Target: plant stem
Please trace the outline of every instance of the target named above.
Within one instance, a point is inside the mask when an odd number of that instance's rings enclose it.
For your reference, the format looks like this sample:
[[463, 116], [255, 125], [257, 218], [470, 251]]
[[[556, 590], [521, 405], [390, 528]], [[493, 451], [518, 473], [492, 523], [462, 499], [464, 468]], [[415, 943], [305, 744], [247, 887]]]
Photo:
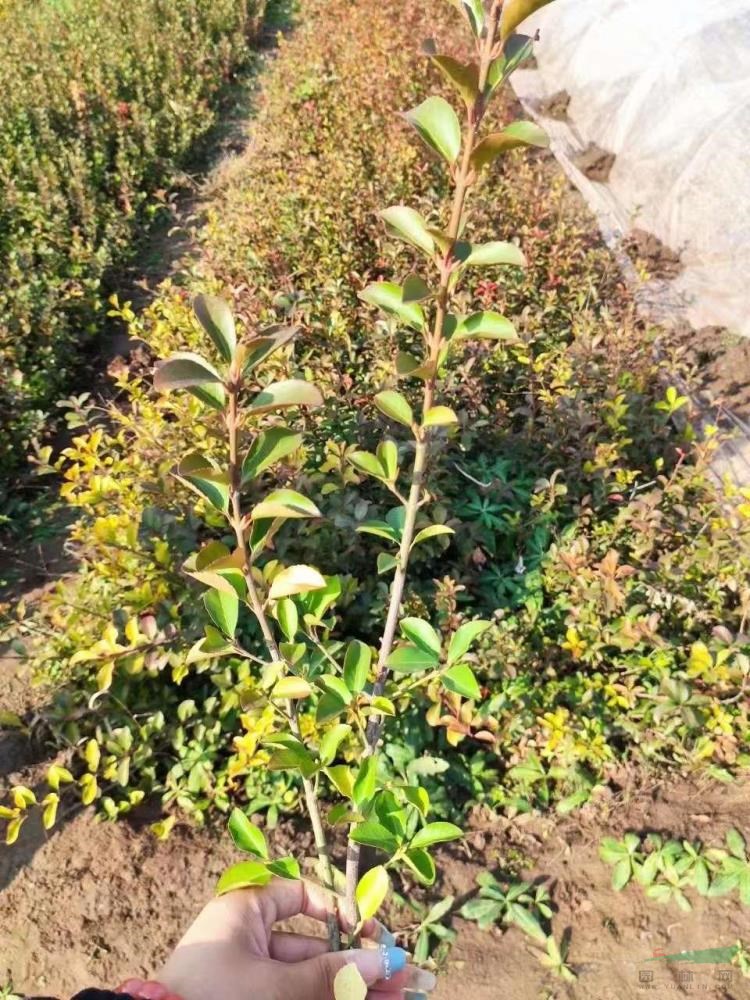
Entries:
[[[462, 217], [467, 195], [472, 183], [471, 155], [475, 142], [477, 129], [485, 112], [484, 92], [490, 66], [502, 0], [494, 0], [488, 16], [486, 33], [481, 41], [478, 81], [478, 97], [474, 106], [469, 110], [463, 138], [463, 150], [460, 164], [454, 175], [454, 191], [450, 220], [447, 232], [450, 245], [440, 265], [440, 282], [437, 295], [435, 318], [432, 332], [428, 339], [429, 358], [432, 368], [425, 384], [422, 407], [423, 418], [433, 406], [446, 317], [450, 298], [451, 265], [454, 245], [459, 235]], [[410, 553], [414, 537], [417, 513], [422, 501], [423, 486], [429, 453], [429, 432], [424, 426], [415, 428], [416, 447], [403, 529], [394, 577], [391, 588], [388, 612], [379, 650], [374, 695], [383, 695], [389, 672], [387, 664], [394, 643], [405, 586]], [[355, 892], [359, 877], [361, 846], [350, 839], [347, 847], [345, 904], [347, 918], [356, 924], [357, 912]], [[375, 754], [382, 733], [383, 716], [372, 715], [368, 724], [363, 759]]]
[[[242, 570], [248, 593], [248, 602], [259, 624], [268, 653], [273, 662], [282, 662], [282, 657], [252, 574], [252, 557], [246, 542], [241, 506], [241, 467], [238, 455], [239, 424], [238, 399], [241, 383], [239, 373], [234, 373], [228, 386], [229, 401], [227, 423], [229, 441], [230, 511], [228, 516], [242, 560]], [[335, 894], [335, 879], [315, 786], [311, 780], [303, 776], [302, 781], [307, 810], [310, 820], [321, 870], [321, 876], [327, 888]], [[342, 950], [338, 918], [333, 902], [327, 916], [327, 927], [329, 943], [332, 951]], [[291, 699], [288, 704], [291, 731], [297, 739], [301, 739], [297, 703]]]

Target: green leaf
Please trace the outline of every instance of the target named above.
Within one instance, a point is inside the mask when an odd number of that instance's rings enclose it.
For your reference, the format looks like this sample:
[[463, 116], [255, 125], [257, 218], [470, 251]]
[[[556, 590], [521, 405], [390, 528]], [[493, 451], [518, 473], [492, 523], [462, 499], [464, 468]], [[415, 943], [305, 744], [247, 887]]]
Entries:
[[481, 696], [481, 691], [472, 669], [466, 664], [457, 664], [441, 675], [441, 683], [448, 690], [473, 700], [479, 700]]
[[178, 389], [187, 389], [214, 384], [222, 384], [222, 377], [214, 367], [199, 355], [189, 352], [178, 352], [167, 359], [156, 363], [153, 382], [154, 386], [158, 391], [166, 392]]
[[372, 651], [369, 646], [357, 640], [353, 640], [348, 644], [343, 665], [343, 675], [346, 686], [351, 692], [358, 693], [363, 690], [367, 682], [371, 665]]
[[371, 534], [398, 543], [401, 537], [393, 527], [393, 526], [383, 521], [365, 521], [356, 528], [357, 532]]
[[325, 692], [318, 701], [316, 712], [316, 723], [323, 724], [334, 719], [346, 711], [348, 703], [332, 692]]
[[203, 598], [206, 609], [212, 620], [225, 636], [233, 638], [237, 627], [239, 611], [239, 601], [236, 595], [213, 589], [205, 593]]
[[464, 836], [463, 831], [457, 825], [447, 822], [435, 822], [427, 825], [417, 832], [410, 843], [410, 850], [426, 848], [434, 844], [460, 839]]
[[398, 560], [392, 554], [382, 552], [377, 555], [377, 572], [379, 576], [395, 569], [398, 564]]
[[400, 285], [390, 282], [382, 281], [368, 285], [358, 296], [365, 302], [397, 316], [406, 324], [420, 331], [424, 328], [425, 322], [424, 312], [418, 302], [404, 302], [404, 290]]
[[226, 404], [226, 394], [223, 385], [217, 383], [190, 387], [187, 391], [197, 398], [206, 405], [216, 410], [220, 411], [224, 409]]
[[425, 788], [421, 786], [404, 786], [401, 790], [407, 801], [416, 807], [422, 816], [425, 818], [430, 808], [430, 798]]
[[358, 450], [347, 454], [347, 460], [358, 470], [379, 479], [388, 479], [386, 470], [378, 457], [372, 453], [366, 451]]
[[629, 856], [621, 859], [615, 864], [612, 874], [612, 886], [615, 891], [621, 891], [627, 884], [630, 880], [632, 873], [632, 865]]
[[376, 454], [385, 472], [385, 477], [388, 482], [394, 482], [398, 474], [398, 448], [395, 442], [390, 439], [384, 439], [377, 447]]
[[312, 693], [312, 689], [308, 681], [301, 677], [291, 674], [279, 679], [274, 686], [270, 694], [271, 699], [279, 699], [300, 700], [309, 697]]
[[418, 274], [410, 274], [404, 281], [402, 297], [404, 303], [421, 301], [428, 298], [432, 295], [432, 291], [424, 280]]
[[405, 113], [404, 117], [416, 130], [424, 142], [451, 165], [455, 164], [461, 149], [461, 133], [459, 120], [451, 105], [441, 97], [434, 96], [428, 98], [415, 108]]
[[231, 309], [227, 302], [222, 298], [210, 295], [198, 294], [193, 301], [193, 310], [201, 326], [209, 336], [225, 362], [231, 363], [234, 357], [237, 343], [235, 325]]
[[377, 756], [368, 756], [362, 763], [359, 769], [354, 785], [352, 797], [356, 805], [361, 809], [374, 797], [377, 787]]
[[412, 548], [419, 543], [438, 536], [450, 534], [454, 534], [454, 530], [448, 526], [443, 524], [434, 524], [422, 529], [416, 534], [412, 543]]
[[284, 635], [289, 642], [293, 641], [298, 631], [299, 625], [299, 613], [296, 605], [291, 598], [283, 598], [276, 604], [275, 615]]
[[227, 472], [219, 469], [214, 461], [197, 453], [191, 453], [184, 458], [177, 467], [176, 474], [178, 478], [217, 509], [225, 513], [228, 509], [229, 497], [229, 477]]
[[485, 18], [484, 6], [482, 0], [449, 0], [452, 6], [462, 13], [469, 23], [473, 33], [478, 38], [480, 38], [484, 24]]
[[480, 245], [472, 245], [470, 254], [463, 263], [467, 266], [486, 266], [495, 265], [526, 266], [526, 258], [519, 248], [513, 243], [509, 242], [496, 241]]
[[268, 518], [307, 518], [320, 517], [321, 513], [317, 506], [309, 499], [296, 491], [288, 489], [281, 489], [272, 492], [252, 508], [251, 515], [252, 520]]
[[424, 416], [423, 423], [423, 427], [438, 426], [444, 426], [458, 423], [458, 419], [454, 411], [450, 407], [440, 405], [431, 407]]
[[452, 341], [472, 339], [486, 339], [512, 341], [517, 342], [518, 338], [515, 329], [508, 319], [500, 314], [492, 311], [482, 311], [473, 314], [463, 319], [459, 324], [453, 336]]
[[315, 385], [304, 380], [294, 379], [270, 384], [263, 389], [243, 411], [254, 416], [275, 410], [301, 406], [317, 407], [322, 405], [323, 401], [322, 395]]
[[245, 458], [242, 468], [242, 484], [256, 477], [262, 472], [281, 459], [299, 449], [303, 440], [302, 434], [293, 431], [284, 427], [273, 427], [265, 431], [261, 432], [253, 443]]
[[479, 68], [476, 63], [465, 64], [450, 56], [438, 53], [433, 39], [429, 39], [422, 45], [422, 50], [439, 69], [444, 76], [454, 87], [469, 109], [473, 108], [479, 94]]
[[407, 645], [402, 645], [393, 650], [388, 658], [387, 664], [390, 669], [397, 673], [412, 673], [434, 668], [438, 665], [438, 657], [433, 653], [417, 646]]
[[435, 658], [439, 658], [441, 647], [441, 641], [439, 636], [431, 625], [426, 621], [413, 617], [406, 617], [400, 623], [401, 631], [405, 638], [431, 655]]
[[486, 620], [474, 620], [466, 623], [458, 628], [452, 637], [449, 646], [447, 658], [448, 665], [454, 664], [464, 656], [477, 638], [491, 626], [491, 622]]
[[474, 170], [480, 170], [489, 165], [499, 156], [509, 150], [523, 146], [534, 146], [544, 148], [549, 147], [549, 138], [547, 134], [541, 127], [530, 121], [517, 121], [507, 126], [501, 131], [487, 135], [475, 146], [471, 153], [470, 164]]
[[513, 34], [506, 40], [502, 54], [492, 62], [488, 74], [486, 91], [491, 95], [494, 91], [504, 83], [516, 68], [533, 55], [533, 39], [527, 35]]
[[404, 396], [395, 390], [385, 390], [375, 395], [374, 400], [375, 404], [380, 411], [392, 419], [410, 428], [414, 421], [413, 411]]
[[744, 837], [734, 828], [730, 828], [726, 834], [726, 842], [730, 852], [734, 857], [742, 860], [746, 860], [746, 847]]
[[351, 799], [352, 797], [354, 785], [354, 776], [351, 768], [345, 765], [338, 765], [326, 767], [324, 772], [329, 778], [336, 789], [344, 798]]
[[260, 861], [247, 860], [239, 863], [229, 868], [220, 878], [216, 889], [217, 895], [244, 888], [267, 885], [270, 881], [272, 876], [265, 864]]
[[269, 855], [266, 840], [260, 829], [250, 821], [240, 809], [235, 807], [231, 812], [228, 824], [229, 833], [236, 847], [240, 850], [267, 861]]
[[434, 242], [425, 221], [419, 212], [409, 207], [402, 205], [398, 205], [387, 208], [379, 213], [385, 222], [387, 231], [390, 235], [394, 235], [428, 254], [432, 254], [434, 250]]
[[394, 835], [385, 827], [374, 821], [365, 821], [354, 828], [350, 835], [351, 839], [357, 843], [373, 847], [391, 855], [395, 853], [398, 847], [398, 843]]
[[530, 937], [542, 944], [546, 944], [547, 940], [547, 935], [535, 916], [520, 904], [514, 902], [510, 904], [509, 913], [512, 921], [525, 933]]
[[235, 594], [243, 601], [246, 597], [247, 587], [241, 567], [242, 559], [240, 552], [231, 553], [220, 542], [212, 542], [185, 561], [184, 568], [186, 573], [199, 581], [224, 593]]
[[291, 880], [300, 880], [301, 874], [299, 863], [292, 857], [283, 857], [267, 863], [267, 869], [271, 874], [284, 879]]
[[356, 888], [356, 899], [359, 911], [360, 919], [364, 921], [371, 919], [378, 912], [390, 889], [390, 880], [385, 868], [381, 866], [376, 866], [363, 875]]
[[338, 724], [325, 733], [320, 742], [320, 747], [319, 754], [322, 764], [329, 765], [334, 760], [340, 745], [348, 736], [351, 732], [351, 726], [343, 724]]
[[552, 0], [504, 0], [500, 22], [500, 34], [503, 41], [509, 37], [518, 25], [539, 9], [548, 4]]
[[404, 861], [412, 871], [418, 880], [422, 885], [429, 886], [433, 885], [436, 879], [436, 869], [434, 861], [428, 852], [423, 849], [410, 849], [404, 855]]
[[352, 693], [348, 688], [343, 679], [333, 674], [322, 674], [317, 679], [317, 683], [326, 691], [334, 695], [346, 704], [352, 703]]
[[289, 343], [299, 332], [299, 327], [273, 325], [262, 332], [261, 336], [251, 341], [248, 345], [248, 349], [243, 368], [245, 375], [250, 372], [274, 352]]

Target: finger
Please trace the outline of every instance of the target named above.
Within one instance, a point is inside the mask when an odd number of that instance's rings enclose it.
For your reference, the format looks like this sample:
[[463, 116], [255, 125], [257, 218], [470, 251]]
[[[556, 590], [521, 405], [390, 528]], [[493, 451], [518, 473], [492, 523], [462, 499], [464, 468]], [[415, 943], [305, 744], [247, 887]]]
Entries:
[[361, 933], [363, 938], [388, 947], [392, 947], [396, 946], [396, 936], [374, 917], [364, 922]]
[[327, 915], [337, 909], [339, 900], [334, 894], [312, 883], [302, 880], [273, 879], [267, 886], [256, 892], [256, 899], [261, 908], [269, 932], [274, 923], [301, 914], [323, 923], [327, 922]]
[[432, 974], [406, 964], [407, 956], [403, 949], [382, 947], [375, 949], [360, 949], [346, 952], [328, 953], [306, 962], [287, 967], [290, 975], [289, 986], [294, 989], [296, 995], [303, 996], [308, 1000], [330, 1000], [334, 992], [334, 982], [339, 971], [348, 964], [354, 964], [376, 999], [378, 993], [399, 994], [405, 989], [426, 992], [435, 987], [435, 978]]
[[327, 939], [282, 932], [272, 932], [270, 939], [270, 957], [278, 961], [289, 963], [295, 963], [313, 959], [330, 951], [330, 945]]

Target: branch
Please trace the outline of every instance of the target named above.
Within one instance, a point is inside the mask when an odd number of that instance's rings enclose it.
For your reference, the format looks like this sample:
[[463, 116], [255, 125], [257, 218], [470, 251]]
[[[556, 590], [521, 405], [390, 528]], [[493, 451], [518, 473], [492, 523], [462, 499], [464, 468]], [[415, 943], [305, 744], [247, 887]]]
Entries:
[[[439, 265], [440, 277], [434, 325], [428, 343], [432, 372], [425, 384], [422, 407], [423, 417], [432, 408], [436, 389], [439, 358], [443, 342], [444, 326], [450, 298], [450, 283], [453, 248], [458, 237], [467, 194], [473, 181], [470, 161], [478, 127], [485, 113], [484, 91], [491, 62], [502, 0], [493, 0], [486, 32], [480, 43], [480, 57], [477, 102], [468, 114], [463, 140], [463, 152], [460, 165], [455, 174], [455, 185], [448, 234], [451, 243]], [[395, 639], [415, 529], [416, 517], [421, 501], [429, 451], [429, 430], [423, 426], [415, 429], [416, 447], [404, 524], [395, 573], [391, 588], [388, 612], [379, 650], [374, 695], [379, 696], [384, 692], [389, 672], [387, 664]], [[359, 877], [361, 846], [350, 839], [347, 848], [346, 879], [346, 916], [355, 926], [357, 921], [355, 892]], [[375, 754], [382, 733], [384, 716], [373, 715], [368, 724], [363, 759]]]
[[[238, 455], [239, 422], [238, 399], [241, 386], [241, 373], [233, 367], [227, 387], [229, 399], [228, 413], [226, 419], [229, 441], [230, 510], [227, 517], [235, 536], [237, 546], [242, 558], [242, 570], [248, 592], [248, 602], [259, 624], [268, 653], [273, 662], [283, 662], [273, 631], [269, 622], [252, 573], [252, 556], [247, 547], [241, 507], [241, 466]], [[311, 780], [303, 776], [302, 781], [307, 810], [309, 815], [324, 881], [327, 888], [335, 893], [334, 871], [328, 848], [315, 786]], [[333, 903], [332, 908], [327, 914], [327, 926], [329, 943], [332, 951], [342, 950], [338, 918]], [[297, 739], [301, 739], [297, 703], [291, 699], [288, 704], [291, 731]]]

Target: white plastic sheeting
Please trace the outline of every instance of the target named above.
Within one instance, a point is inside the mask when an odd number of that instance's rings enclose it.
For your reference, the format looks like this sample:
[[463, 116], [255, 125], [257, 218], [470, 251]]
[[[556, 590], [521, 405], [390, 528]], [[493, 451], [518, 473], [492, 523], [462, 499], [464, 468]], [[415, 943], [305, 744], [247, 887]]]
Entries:
[[[750, 0], [555, 0], [522, 26], [526, 34], [539, 27], [542, 36], [535, 46], [538, 68], [517, 71], [512, 80], [518, 96], [531, 109], [563, 89], [570, 95], [567, 122], [536, 114], [551, 136], [554, 153], [595, 212], [605, 238], [613, 245], [633, 228], [645, 229], [682, 256], [683, 271], [670, 281], [653, 284], [641, 293], [654, 319], [686, 318], [695, 328], [716, 324], [750, 337]], [[591, 142], [617, 156], [606, 184], [591, 182], [577, 169], [573, 161]]]

